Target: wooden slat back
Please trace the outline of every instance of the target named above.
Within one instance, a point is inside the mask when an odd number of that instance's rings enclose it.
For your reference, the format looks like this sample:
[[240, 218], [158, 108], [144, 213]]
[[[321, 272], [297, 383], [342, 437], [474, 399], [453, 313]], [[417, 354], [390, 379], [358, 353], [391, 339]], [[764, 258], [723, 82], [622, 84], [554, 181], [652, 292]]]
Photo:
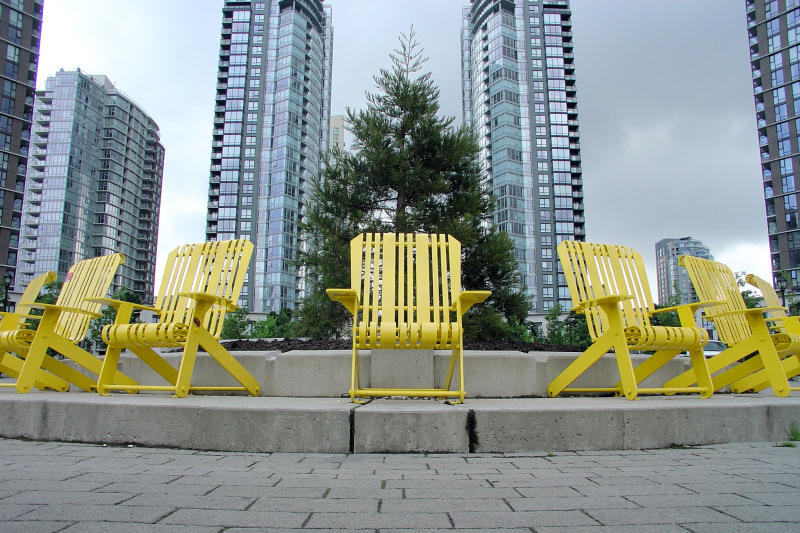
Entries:
[[[759, 289], [762, 295], [766, 307], [783, 307], [783, 303], [772, 285], [765, 280], [753, 274], [749, 274], [745, 277], [745, 281], [749, 284]], [[775, 319], [784, 318], [787, 316], [785, 311], [781, 309], [777, 309], [767, 313], [769, 317]]]
[[[653, 307], [652, 299], [641, 255], [634, 250], [623, 246], [571, 241], [562, 241], [558, 247], [558, 254], [563, 269], [574, 307], [581, 307], [585, 301], [609, 296], [632, 296], [620, 302], [624, 327], [635, 325], [650, 326], [649, 314]], [[608, 317], [597, 304], [584, 309], [591, 338], [596, 340], [609, 329]]]
[[[118, 267], [124, 262], [124, 256], [119, 253], [83, 260], [75, 263], [69, 270], [55, 305], [80, 309], [93, 313], [99, 313], [103, 304], [89, 301], [86, 299], [105, 297], [112, 283]], [[83, 313], [65, 311], [60, 313], [55, 330], [57, 334], [74, 342], [78, 342], [84, 338], [92, 317]]]
[[366, 233], [355, 237], [351, 242], [351, 287], [356, 291], [359, 304], [357, 322], [408, 324], [426, 323], [447, 324], [458, 319], [454, 315], [456, 299], [460, 291], [461, 261], [461, 243], [447, 234], [384, 234]]
[[744, 313], [736, 313], [724, 315], [719, 314], [730, 311], [739, 311], [747, 309], [736, 279], [731, 269], [722, 263], [691, 256], [683, 255], [678, 258], [678, 264], [686, 268], [698, 297], [699, 301], [719, 301], [723, 303], [716, 305], [709, 305], [704, 308], [704, 314], [708, 319], [713, 321], [720, 339], [729, 346], [749, 337], [752, 333]]
[[31, 309], [31, 304], [33, 304], [44, 286], [56, 280], [57, 278], [57, 273], [53, 271], [48, 271], [32, 279], [27, 286], [15, 307], [15, 312], [19, 314], [29, 314]]
[[[202, 243], [182, 245], [170, 252], [154, 306], [160, 310], [159, 322], [177, 322], [187, 324], [191, 317], [195, 301], [179, 294], [193, 292], [199, 292], [227, 299], [235, 305], [240, 294], [253, 251], [253, 244], [246, 239], [224, 241], [214, 241]], [[204, 317], [201, 325], [214, 335], [219, 338], [227, 309], [226, 306], [214, 305]]]

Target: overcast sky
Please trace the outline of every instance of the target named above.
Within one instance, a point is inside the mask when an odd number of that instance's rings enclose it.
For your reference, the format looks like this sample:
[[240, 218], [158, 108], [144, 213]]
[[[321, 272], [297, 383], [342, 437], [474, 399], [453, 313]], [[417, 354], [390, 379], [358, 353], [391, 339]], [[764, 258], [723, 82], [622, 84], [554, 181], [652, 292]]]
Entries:
[[[707, 244], [715, 256], [736, 271], [749, 271], [771, 279], [743, 0], [672, 0], [659, 2], [635, 0], [571, 0], [584, 183], [587, 240], [625, 244], [641, 251], [655, 285], [654, 243], [661, 238], [691, 235]], [[210, 149], [219, 44], [222, 0], [46, 0], [37, 85], [43, 88], [46, 78], [62, 68], [107, 75], [121, 91], [133, 98], [159, 124], [166, 153], [159, 239], [159, 277], [166, 253], [180, 243], [204, 240]], [[332, 113], [343, 114], [346, 107], [362, 109], [365, 91], [373, 89], [372, 75], [389, 64], [388, 55], [397, 44], [397, 36], [413, 25], [429, 59], [428, 66], [440, 88], [442, 112], [461, 122], [460, 51], [461, 10], [466, 1], [440, 0], [333, 0], [334, 47]]]

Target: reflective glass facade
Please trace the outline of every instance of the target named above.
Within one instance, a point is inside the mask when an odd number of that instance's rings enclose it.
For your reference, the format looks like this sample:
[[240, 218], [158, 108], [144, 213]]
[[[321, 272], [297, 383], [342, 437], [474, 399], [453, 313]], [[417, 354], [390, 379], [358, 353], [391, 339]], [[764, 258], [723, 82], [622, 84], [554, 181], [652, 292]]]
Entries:
[[261, 313], [296, 307], [303, 290], [301, 274], [293, 263], [301, 244], [298, 225], [302, 216], [307, 184], [320, 170], [320, 153], [327, 150], [329, 132], [332, 29], [330, 8], [318, 0], [249, 1], [226, 0], [224, 4], [213, 136], [206, 234], [209, 241], [248, 237], [255, 245], [254, 257], [239, 304], [252, 312]]
[[680, 298], [678, 304], [686, 304], [698, 301], [696, 293], [685, 268], [678, 265], [678, 258], [682, 255], [687, 255], [712, 260], [714, 259], [710, 252], [709, 248], [700, 241], [689, 237], [667, 238], [658, 241], [655, 245], [658, 292], [658, 300], [661, 305], [672, 305], [672, 297], [677, 294]]
[[135, 291], [145, 303], [153, 300], [157, 239], [164, 157], [157, 124], [128, 97], [117, 90], [105, 76], [91, 76], [79, 71], [62, 71], [47, 79], [46, 88], [36, 93], [31, 141], [32, 147], [27, 169], [17, 281], [18, 289], [24, 288], [33, 277], [48, 270], [56, 271], [62, 281], [71, 264], [82, 259], [118, 252], [125, 254], [125, 263], [119, 268], [112, 290], [122, 287]]
[[0, 72], [0, 169], [0, 281], [7, 270], [16, 273], [20, 253], [19, 244], [27, 160], [31, 148], [30, 138], [42, 22], [43, 0], [0, 0], [0, 53], [3, 68]]
[[791, 287], [797, 289], [800, 285], [800, 224], [798, 220], [798, 188], [800, 184], [800, 166], [798, 138], [800, 131], [800, 0], [745, 0], [756, 113], [768, 231], [773, 277], [783, 272], [790, 278]]
[[567, 0], [477, 0], [463, 10], [462, 58], [463, 114], [466, 122], [472, 124], [479, 138], [482, 164], [486, 174], [486, 185], [498, 200], [492, 222], [513, 239], [523, 282], [534, 301], [533, 314], [545, 313], [559, 303], [562, 309], [570, 309], [571, 302], [564, 278], [558, 273], [559, 265], [555, 249], [560, 240], [584, 240], [585, 230], [574, 58], [571, 27], [571, 13]]

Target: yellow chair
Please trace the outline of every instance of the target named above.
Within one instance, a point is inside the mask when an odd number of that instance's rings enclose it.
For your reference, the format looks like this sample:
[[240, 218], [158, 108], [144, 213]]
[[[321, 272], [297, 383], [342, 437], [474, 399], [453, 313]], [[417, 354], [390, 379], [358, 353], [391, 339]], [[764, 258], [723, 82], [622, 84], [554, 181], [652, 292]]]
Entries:
[[[353, 316], [353, 347], [351, 371], [350, 397], [353, 402], [358, 398], [393, 395], [456, 398], [459, 404], [465, 397], [463, 366], [462, 316], [472, 305], [482, 302], [491, 295], [490, 291], [461, 291], [461, 243], [451, 236], [442, 234], [386, 234], [366, 233], [351, 239], [351, 289], [326, 289], [329, 298], [343, 304]], [[451, 349], [451, 355], [444, 388], [424, 389], [363, 388], [360, 381], [358, 355], [359, 349]], [[456, 364], [459, 370], [458, 390], [450, 390]]]
[[[779, 306], [747, 309], [733, 272], [725, 264], [685, 255], [678, 258], [678, 263], [686, 268], [699, 299], [714, 300], [718, 302], [704, 310], [705, 318], [713, 322], [719, 338], [728, 348], [708, 359], [709, 370], [713, 375], [712, 380], [715, 391], [730, 384], [732, 392], [742, 392], [752, 388], [753, 379], [745, 379], [762, 370], [755, 382], [765, 382], [771, 386], [775, 395], [784, 397], [789, 395], [790, 387], [781, 363], [780, 354], [796, 353], [800, 346], [800, 336], [787, 333], [771, 334], [765, 314], [783, 309]], [[688, 385], [696, 381], [691, 370], [673, 379], [669, 383], [676, 386]], [[748, 355], [758, 354], [745, 360]]]
[[[64, 356], [89, 372], [99, 374], [102, 364], [101, 360], [76, 345], [84, 339], [91, 319], [98, 317], [101, 304], [91, 300], [106, 294], [120, 265], [124, 262], [124, 256], [118, 253], [79, 261], [71, 267], [55, 304], [25, 302], [22, 307], [43, 309], [43, 316], [14, 314], [16, 318], [9, 318], [8, 329], [0, 330], [0, 349], [4, 350], [0, 364], [3, 371], [17, 378], [16, 382], [2, 385], [6, 387], [15, 387], [20, 394], [28, 392], [34, 387], [66, 391], [71, 383], [88, 392], [95, 387], [95, 380], [49, 355], [48, 349]], [[36, 331], [13, 326], [24, 318], [40, 319]], [[135, 383], [129, 378], [121, 374], [112, 377], [126, 383]]]
[[[247, 272], [253, 249], [252, 243], [245, 239], [183, 245], [173, 250], [168, 257], [158, 295], [152, 307], [114, 300], [102, 299], [117, 310], [115, 323], [104, 327], [102, 337], [108, 347], [97, 387], [99, 393], [105, 395], [111, 390], [135, 391], [173, 391], [176, 397], [185, 397], [190, 391], [246, 391], [255, 396], [260, 394], [260, 383], [218, 342], [227, 310], [234, 310]], [[170, 385], [123, 385], [111, 379], [123, 349], [128, 349], [167, 381]], [[198, 348], [202, 348], [243, 386], [192, 386], [191, 382]], [[179, 347], [183, 349], [179, 368], [173, 367], [160, 355], [154, 351], [154, 347]], [[151, 311], [159, 315], [158, 323], [130, 323], [132, 312], [137, 309]]]
[[[548, 395], [554, 397], [564, 392], [613, 392], [632, 400], [640, 394], [698, 393], [707, 398], [712, 395], [711, 381], [702, 348], [708, 339], [707, 332], [695, 326], [693, 313], [704, 304], [687, 304], [653, 311], [653, 305], [642, 259], [639, 253], [627, 247], [606, 244], [566, 241], [562, 241], [557, 248], [573, 303], [573, 310], [586, 315], [588, 328], [593, 343], [548, 385]], [[644, 388], [637, 385], [686, 349], [689, 351], [692, 366], [700, 377], [700, 386]], [[566, 388], [611, 349], [614, 349], [620, 380], [614, 387], [596, 387]], [[676, 310], [683, 326], [677, 327], [655, 326], [649, 321], [652, 314]], [[655, 351], [634, 369], [629, 350]]]
[[[753, 274], [748, 274], [745, 278], [747, 283], [759, 289], [767, 307], [775, 309], [767, 313], [768, 322], [772, 333], [800, 336], [800, 317], [794, 316], [788, 316], [773, 286], [765, 280]], [[788, 379], [800, 374], [800, 353], [796, 350], [778, 352], [782, 359], [781, 363], [785, 374]], [[770, 386], [765, 370], [761, 370], [737, 382], [737, 387], [747, 390], [760, 391]], [[790, 387], [790, 390], [800, 390], [796, 387]]]
[[[56, 280], [57, 276], [56, 272], [48, 271], [31, 280], [16, 304], [14, 312], [0, 312], [0, 337], [13, 330], [15, 336], [28, 336], [31, 342], [35, 328], [28, 325], [28, 315], [33, 304], [44, 286]], [[0, 370], [16, 377], [19, 373], [9, 368], [3, 368], [1, 362], [6, 353], [4, 350], [0, 355]], [[64, 386], [61, 380], [51, 382], [57, 390]], [[42, 382], [37, 380], [36, 387], [42, 389], [48, 387]], [[45, 378], [53, 376], [41, 370]], [[38, 319], [34, 322], [38, 326]]]

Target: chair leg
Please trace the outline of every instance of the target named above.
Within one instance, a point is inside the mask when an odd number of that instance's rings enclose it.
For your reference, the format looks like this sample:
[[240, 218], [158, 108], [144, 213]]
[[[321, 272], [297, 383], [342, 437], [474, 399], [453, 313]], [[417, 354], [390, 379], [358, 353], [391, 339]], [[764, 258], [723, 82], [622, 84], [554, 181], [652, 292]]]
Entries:
[[359, 363], [358, 356], [358, 350], [354, 339], [351, 361], [351, 379], [349, 395], [352, 403], [359, 403], [356, 399], [356, 390], [361, 388]]
[[101, 395], [109, 395], [108, 391], [113, 383], [113, 377], [117, 369], [121, 351], [121, 347], [114, 345], [108, 345], [98, 378], [97, 385], [97, 392]]
[[552, 380], [548, 386], [548, 396], [555, 397], [559, 395], [565, 388], [574, 381], [606, 353], [608, 352], [612, 344], [610, 337], [604, 335], [600, 338], [588, 348], [562, 371], [557, 377]]
[[186, 339], [175, 385], [175, 396], [179, 398], [185, 397], [189, 393], [193, 371], [195, 365], [197, 352], [199, 345], [198, 326], [191, 325]]
[[253, 396], [260, 396], [260, 385], [253, 375], [237, 360], [226, 350], [220, 345], [216, 338], [205, 331], [199, 331], [200, 341], [200, 346], [212, 357], [235, 379]]

